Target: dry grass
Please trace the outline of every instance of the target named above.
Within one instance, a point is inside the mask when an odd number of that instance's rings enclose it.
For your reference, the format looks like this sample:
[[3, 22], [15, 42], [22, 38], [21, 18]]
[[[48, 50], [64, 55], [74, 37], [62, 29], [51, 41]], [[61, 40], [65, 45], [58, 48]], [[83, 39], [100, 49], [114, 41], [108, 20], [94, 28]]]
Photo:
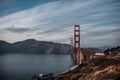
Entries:
[[57, 76], [55, 80], [120, 80], [120, 56], [114, 56], [112, 57], [106, 57], [94, 59], [87, 63], [79, 65], [79, 66], [72, 71], [70, 71], [68, 72]]

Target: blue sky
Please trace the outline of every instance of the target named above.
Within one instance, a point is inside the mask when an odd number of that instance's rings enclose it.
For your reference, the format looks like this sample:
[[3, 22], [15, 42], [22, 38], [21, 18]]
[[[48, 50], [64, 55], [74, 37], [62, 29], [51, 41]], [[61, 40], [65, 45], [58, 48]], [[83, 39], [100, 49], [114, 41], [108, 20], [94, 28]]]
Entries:
[[70, 37], [73, 37], [73, 29], [75, 24], [80, 24], [81, 32], [81, 46], [86, 47], [90, 47], [109, 46], [115, 46], [120, 45], [120, 35], [119, 37], [120, 31], [120, 1], [118, 0], [0, 0], [0, 40], [4, 40], [10, 42], [14, 42], [33, 38], [42, 41], [51, 41], [59, 43], [65, 43], [69, 44], [70, 40]]

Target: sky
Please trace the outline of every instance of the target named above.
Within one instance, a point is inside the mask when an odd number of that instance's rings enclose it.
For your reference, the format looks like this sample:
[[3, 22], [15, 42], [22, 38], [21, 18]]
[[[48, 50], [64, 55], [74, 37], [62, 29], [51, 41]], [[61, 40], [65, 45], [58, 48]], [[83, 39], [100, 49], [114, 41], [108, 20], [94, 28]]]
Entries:
[[118, 0], [0, 0], [0, 40], [3, 40], [11, 43], [28, 39], [35, 39], [39, 41], [50, 41], [58, 43], [62, 43], [69, 44], [70, 42], [70, 38], [73, 37], [74, 33], [74, 25], [80, 25], [81, 45], [83, 47], [90, 47], [111, 46], [116, 46], [120, 45], [120, 7], [120, 1]]

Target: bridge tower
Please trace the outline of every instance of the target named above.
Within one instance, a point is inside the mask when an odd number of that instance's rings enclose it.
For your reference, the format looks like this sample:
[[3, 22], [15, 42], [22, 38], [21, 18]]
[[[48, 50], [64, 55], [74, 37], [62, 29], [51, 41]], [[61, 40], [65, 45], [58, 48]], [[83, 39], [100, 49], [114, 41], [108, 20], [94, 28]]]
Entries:
[[73, 38], [70, 38], [70, 54], [73, 54]]
[[[80, 64], [80, 26], [79, 25], [76, 25], [74, 26], [74, 61], [75, 61], [75, 64]], [[78, 52], [78, 55], [77, 52]], [[79, 52], [78, 52], [79, 51]]]

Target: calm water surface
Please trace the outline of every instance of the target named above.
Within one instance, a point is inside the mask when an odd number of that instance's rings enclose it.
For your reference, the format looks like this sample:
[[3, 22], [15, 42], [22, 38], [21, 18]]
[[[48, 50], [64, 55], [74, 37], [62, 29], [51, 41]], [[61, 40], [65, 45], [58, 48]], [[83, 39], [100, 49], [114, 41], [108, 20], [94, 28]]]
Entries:
[[47, 54], [21, 54], [13, 53], [15, 54], [11, 53], [13, 54], [9, 53], [11, 54], [0, 55], [0, 80], [31, 80], [31, 77], [34, 75], [38, 75], [40, 73], [46, 74], [48, 73], [52, 73], [57, 74], [63, 72], [71, 67], [73, 63], [71, 59], [71, 56], [69, 55], [63, 55]]

